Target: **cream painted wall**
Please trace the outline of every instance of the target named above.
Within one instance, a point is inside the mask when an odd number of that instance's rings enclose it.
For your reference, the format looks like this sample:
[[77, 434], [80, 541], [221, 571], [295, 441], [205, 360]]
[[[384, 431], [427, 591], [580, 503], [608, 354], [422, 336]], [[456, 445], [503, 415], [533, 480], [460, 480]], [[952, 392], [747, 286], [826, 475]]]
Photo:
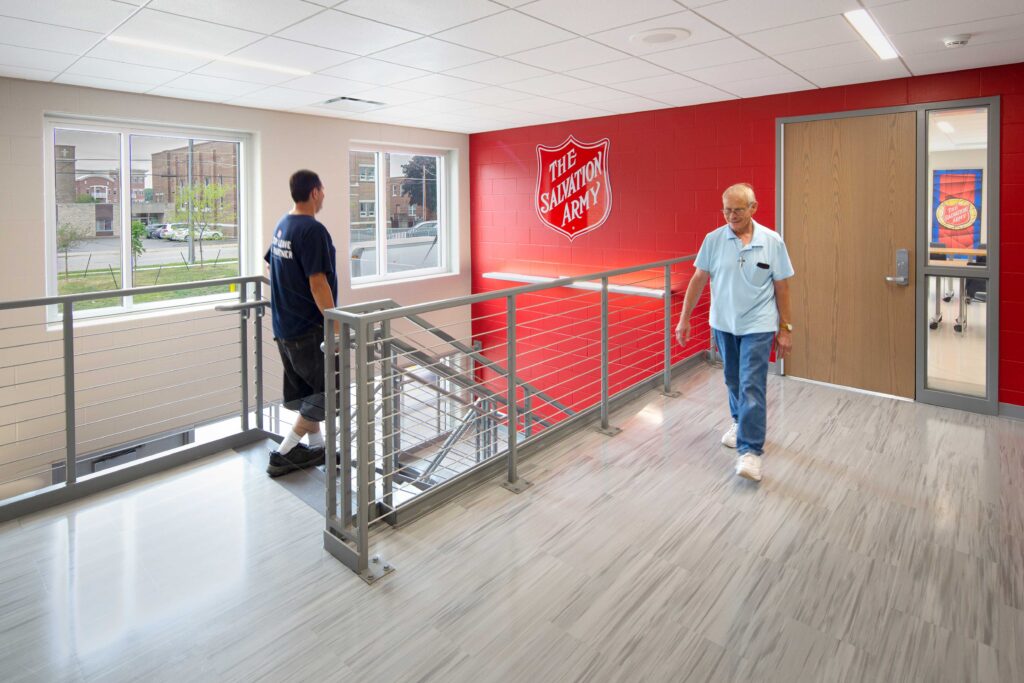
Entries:
[[[172, 99], [21, 80], [0, 78], [0, 227], [4, 248], [0, 250], [0, 301], [46, 296], [45, 212], [44, 187], [44, 126], [44, 114], [92, 117], [138, 123], [191, 126], [252, 134], [253, 199], [250, 216], [259, 243], [246, 251], [250, 274], [262, 274], [261, 256], [277, 221], [291, 206], [286, 180], [296, 168], [309, 168], [321, 174], [328, 195], [320, 220], [328, 227], [338, 250], [339, 304], [390, 298], [406, 305], [470, 294], [469, 145], [466, 135]], [[225, 413], [225, 403], [237, 397], [237, 326], [237, 316], [214, 316], [202, 311], [155, 318], [96, 324], [76, 329], [76, 370], [80, 451], [85, 452], [137, 440]], [[452, 259], [458, 271], [450, 275], [354, 289], [348, 287], [348, 149], [352, 141], [454, 150], [451, 213], [455, 232]], [[47, 329], [42, 309], [0, 315], [0, 391], [0, 498], [48, 484], [49, 463], [63, 458], [63, 406], [59, 330]], [[469, 336], [468, 308], [427, 317], [459, 338]], [[140, 343], [155, 344], [168, 337], [176, 337], [174, 360], [161, 360]], [[281, 379], [268, 376], [268, 398]], [[265, 355], [277, 356], [272, 340], [268, 337]]]

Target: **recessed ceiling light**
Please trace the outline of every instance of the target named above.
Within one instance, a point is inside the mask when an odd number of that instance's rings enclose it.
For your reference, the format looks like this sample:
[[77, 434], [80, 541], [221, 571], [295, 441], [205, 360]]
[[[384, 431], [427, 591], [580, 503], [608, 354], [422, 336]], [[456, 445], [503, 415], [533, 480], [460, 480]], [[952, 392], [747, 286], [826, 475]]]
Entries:
[[898, 58], [898, 54], [891, 43], [867, 11], [862, 9], [845, 12], [844, 16], [853, 27], [869, 45], [882, 60]]
[[952, 134], [956, 131], [953, 125], [947, 121], [940, 121], [935, 125], [942, 131], [947, 134]]
[[662, 45], [667, 43], [684, 41], [690, 37], [691, 33], [689, 30], [681, 28], [657, 28], [653, 29], [649, 29], [635, 33], [629, 36], [629, 41], [635, 43], [646, 45]]
[[108, 36], [107, 40], [116, 43], [129, 45], [179, 54], [183, 54], [216, 61], [226, 62], [249, 67], [273, 71], [290, 75], [301, 76], [312, 75], [308, 71], [262, 62], [197, 50], [169, 45], [154, 41], [117, 36]]

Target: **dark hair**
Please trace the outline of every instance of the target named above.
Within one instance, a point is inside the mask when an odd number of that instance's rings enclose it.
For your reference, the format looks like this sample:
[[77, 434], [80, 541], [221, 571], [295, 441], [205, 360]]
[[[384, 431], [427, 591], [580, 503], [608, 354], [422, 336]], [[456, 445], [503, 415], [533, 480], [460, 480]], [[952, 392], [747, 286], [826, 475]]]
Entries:
[[296, 202], [304, 202], [309, 200], [313, 190], [320, 188], [323, 186], [319, 177], [315, 172], [303, 169], [295, 172], [290, 178], [289, 183], [290, 191], [292, 199]]

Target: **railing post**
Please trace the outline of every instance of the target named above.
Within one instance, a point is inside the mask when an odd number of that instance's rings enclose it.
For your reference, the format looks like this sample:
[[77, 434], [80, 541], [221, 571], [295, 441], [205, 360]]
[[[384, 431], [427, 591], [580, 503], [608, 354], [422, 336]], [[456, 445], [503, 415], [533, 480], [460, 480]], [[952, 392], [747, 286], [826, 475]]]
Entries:
[[523, 413], [524, 421], [524, 434], [527, 439], [532, 435], [533, 420], [532, 407], [532, 392], [528, 387], [524, 387], [524, 409]]
[[517, 408], [516, 353], [516, 303], [514, 295], [506, 297], [507, 307], [506, 319], [507, 349], [506, 359], [507, 375], [507, 445], [507, 480], [502, 483], [503, 487], [515, 493], [520, 493], [530, 486], [530, 482], [519, 478], [517, 470], [518, 413]]
[[609, 324], [608, 277], [601, 277], [601, 304], [600, 327], [601, 336], [600, 353], [601, 392], [600, 401], [600, 426], [598, 431], [609, 436], [613, 436], [621, 432], [620, 428], [610, 426], [609, 421], [609, 336], [608, 332]]
[[[248, 359], [247, 329], [249, 314], [247, 308], [240, 310], [240, 348], [241, 370], [241, 425], [242, 431], [247, 431], [249, 427]], [[239, 288], [239, 302], [243, 304], [247, 301], [247, 287], [243, 282]]]
[[347, 532], [352, 526], [352, 419], [351, 392], [352, 382], [350, 361], [352, 341], [351, 328], [347, 322], [341, 324], [338, 348], [338, 357], [340, 378], [338, 392], [338, 418], [340, 427], [338, 437], [340, 445], [341, 497], [343, 527]]
[[672, 309], [671, 270], [671, 265], [665, 265], [664, 270], [664, 292], [663, 297], [664, 333], [664, 346], [663, 387], [662, 394], [667, 397], [678, 397], [681, 393], [672, 390], [671, 383], [671, 353], [673, 337], [673, 332], [671, 324]]
[[327, 530], [336, 529], [339, 521], [338, 509], [337, 486], [339, 454], [337, 428], [340, 415], [338, 408], [335, 359], [337, 355], [337, 346], [334, 331], [335, 326], [332, 320], [326, 317], [324, 326], [325, 420], [325, 452], [326, 488], [325, 503]]
[[75, 394], [74, 334], [73, 315], [73, 302], [65, 302], [63, 306], [63, 363], [65, 406], [65, 427], [66, 441], [65, 486], [73, 486], [77, 479], [76, 435]]
[[[256, 428], [262, 430], [264, 426], [264, 383], [262, 358], [263, 348], [263, 337], [262, 322], [265, 312], [265, 306], [260, 306], [255, 309], [254, 328], [254, 361], [256, 405]], [[254, 296], [257, 301], [262, 300], [262, 282], [258, 280], [254, 284]]]
[[396, 447], [396, 438], [400, 436], [396, 430], [396, 415], [397, 411], [393, 381], [394, 365], [393, 349], [390, 340], [391, 327], [390, 321], [386, 320], [381, 323], [382, 338], [381, 343], [381, 384], [383, 413], [381, 422], [383, 458], [382, 501], [385, 515], [390, 515], [394, 510], [392, 493], [393, 489], [394, 461], [395, 455], [398, 451]]

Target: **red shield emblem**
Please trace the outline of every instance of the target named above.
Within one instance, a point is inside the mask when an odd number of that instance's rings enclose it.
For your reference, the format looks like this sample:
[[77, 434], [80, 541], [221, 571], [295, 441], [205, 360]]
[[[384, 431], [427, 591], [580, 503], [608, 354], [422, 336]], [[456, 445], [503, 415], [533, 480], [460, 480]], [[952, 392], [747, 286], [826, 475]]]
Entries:
[[611, 143], [607, 138], [594, 143], [582, 143], [571, 136], [558, 147], [537, 146], [538, 174], [535, 208], [540, 219], [544, 224], [572, 240], [597, 228], [605, 222], [610, 215], [612, 198], [608, 169], [608, 152]]

